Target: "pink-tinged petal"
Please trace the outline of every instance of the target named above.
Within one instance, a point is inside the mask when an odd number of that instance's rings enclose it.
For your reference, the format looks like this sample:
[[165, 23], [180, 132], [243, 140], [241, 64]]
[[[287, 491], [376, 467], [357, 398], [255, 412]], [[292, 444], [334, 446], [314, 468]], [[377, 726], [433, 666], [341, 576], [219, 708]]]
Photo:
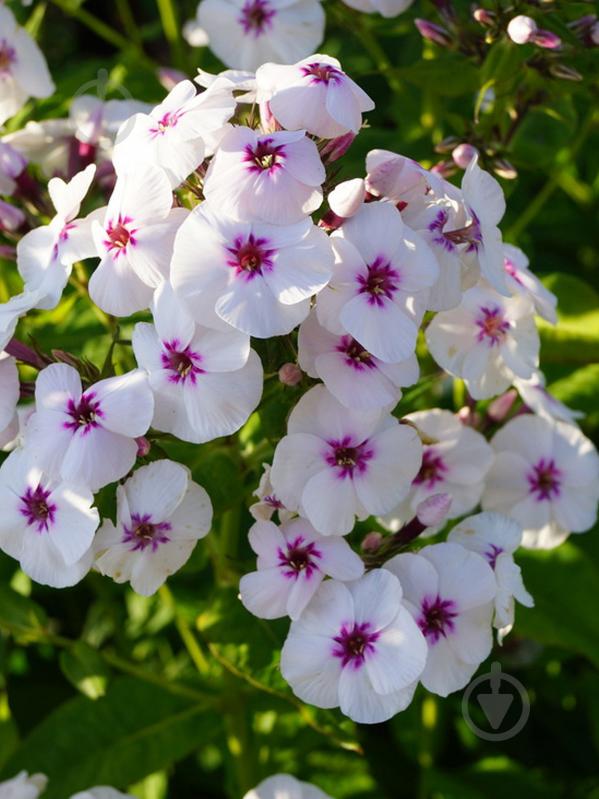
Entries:
[[404, 225], [400, 213], [391, 202], [378, 202], [364, 205], [358, 213], [344, 224], [341, 230], [341, 235], [352, 243], [357, 249], [366, 264], [370, 264], [382, 255], [388, 257], [396, 252], [403, 242], [404, 234]]
[[424, 596], [436, 596], [439, 590], [439, 576], [433, 564], [419, 554], [411, 553], [404, 553], [395, 556], [385, 563], [384, 568], [392, 572], [399, 580], [404, 592], [404, 597], [418, 609]]
[[360, 109], [355, 101], [354, 94], [347, 79], [343, 79], [339, 82], [331, 81], [328, 86], [325, 103], [327, 111], [334, 120], [346, 131], [351, 131], [356, 134], [359, 132], [362, 123], [362, 119]]
[[316, 474], [308, 480], [301, 495], [301, 509], [317, 531], [324, 535], [344, 535], [350, 532], [353, 528], [358, 507], [354, 483], [349, 476], [341, 477], [336, 470], [327, 465], [326, 468]]
[[133, 438], [127, 438], [99, 427], [90, 429], [85, 435], [78, 434], [72, 438], [64, 455], [60, 472], [64, 480], [88, 486], [94, 493], [104, 486], [125, 476], [134, 465], [137, 455], [137, 444]]
[[280, 618], [287, 615], [287, 600], [294, 584], [291, 580], [285, 577], [279, 568], [274, 567], [250, 573], [243, 576], [240, 581], [239, 588], [241, 601], [246, 609], [259, 618], [270, 619]]
[[135, 357], [138, 364], [141, 368], [149, 372], [157, 372], [161, 370], [163, 366], [161, 356], [162, 345], [155, 328], [152, 324], [140, 322], [135, 325], [132, 336], [132, 345]]
[[321, 439], [314, 435], [307, 433], [295, 433], [286, 436], [279, 442], [275, 450], [271, 474], [271, 481], [275, 493], [289, 510], [294, 510], [298, 508], [304, 487], [307, 481], [325, 467], [323, 456], [323, 443]]
[[391, 300], [386, 298], [379, 303], [373, 302], [367, 293], [360, 293], [348, 302], [341, 311], [340, 319], [346, 330], [377, 358], [389, 363], [396, 363], [413, 355], [416, 346], [417, 328], [413, 321]]
[[318, 384], [304, 394], [292, 411], [288, 421], [288, 430], [289, 434], [302, 433], [310, 433], [318, 436], [324, 441], [341, 440], [348, 436], [357, 444], [361, 443], [371, 436], [381, 421], [381, 413], [376, 410], [368, 411], [350, 411], [338, 402], [324, 386]]
[[70, 399], [76, 400], [81, 396], [82, 390], [81, 380], [77, 371], [72, 367], [65, 364], [51, 364], [42, 370], [38, 375], [35, 388], [36, 406], [38, 410], [44, 409], [65, 412]]
[[364, 563], [357, 553], [353, 551], [345, 539], [329, 536], [329, 538], [318, 540], [318, 548], [322, 554], [321, 566], [323, 571], [335, 579], [344, 581], [357, 580], [364, 574]]
[[128, 479], [124, 487], [127, 496], [130, 513], [136, 514], [140, 516], [150, 515], [152, 523], [159, 523], [168, 519], [181, 502], [187, 490], [189, 482], [189, 474], [186, 468], [180, 464], [167, 460], [160, 460], [142, 467], [135, 472], [132, 477]]
[[52, 410], [42, 410], [32, 414], [26, 425], [24, 438], [25, 448], [32, 453], [44, 470], [50, 474], [59, 472], [62, 460], [72, 438], [72, 432], [64, 426], [68, 418], [62, 411]]
[[153, 398], [149, 385], [147, 375], [141, 370], [134, 370], [125, 374], [100, 381], [94, 384], [93, 389], [100, 406], [103, 415], [101, 421], [102, 426], [115, 433], [132, 438], [144, 435], [147, 431], [151, 423], [153, 412]]
[[332, 274], [333, 262], [333, 255], [329, 240], [325, 233], [314, 226], [308, 235], [293, 247], [286, 248], [279, 252], [274, 268], [264, 273], [264, 279], [278, 301], [287, 305], [300, 302], [319, 292], [328, 282]]
[[306, 608], [299, 621], [293, 625], [292, 630], [306, 634], [322, 637], [326, 641], [328, 648], [333, 646], [333, 639], [344, 625], [351, 628], [354, 624], [354, 605], [352, 596], [346, 585], [337, 581], [328, 580], [323, 582], [315, 596]]
[[394, 621], [401, 607], [402, 589], [398, 579], [388, 571], [383, 569], [374, 569], [366, 574], [363, 578], [348, 585], [353, 598], [355, 610], [355, 623], [360, 624], [368, 623], [371, 630], [377, 632], [384, 629]]
[[[296, 580], [291, 585], [286, 605], [286, 612], [292, 620], [297, 620], [301, 615], [322, 582], [324, 575], [321, 571], [311, 571], [310, 573], [304, 572], [299, 574]], [[289, 579], [284, 577], [283, 579]]]
[[248, 536], [250, 545], [255, 553], [258, 555], [258, 564], [259, 568], [273, 568], [279, 565], [278, 549], [284, 550], [286, 547], [286, 540], [283, 534], [279, 529], [276, 524], [270, 521], [257, 521], [250, 529]]
[[465, 172], [462, 184], [462, 189], [466, 202], [476, 213], [479, 218], [492, 225], [498, 225], [505, 212], [506, 207], [504, 194], [498, 181], [489, 174], [481, 169], [478, 164], [478, 158], [473, 158]]
[[319, 187], [324, 183], [326, 175], [324, 166], [320, 158], [316, 144], [305, 136], [289, 146], [289, 157], [286, 163], [286, 168], [292, 176], [304, 184], [314, 187]]

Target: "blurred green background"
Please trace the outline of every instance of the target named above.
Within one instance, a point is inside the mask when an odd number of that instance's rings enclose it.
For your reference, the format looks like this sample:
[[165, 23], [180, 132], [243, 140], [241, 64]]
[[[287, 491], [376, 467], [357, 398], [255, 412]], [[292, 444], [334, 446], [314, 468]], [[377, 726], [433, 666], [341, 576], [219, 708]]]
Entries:
[[[155, 597], [146, 599], [93, 573], [75, 588], [59, 591], [32, 585], [7, 556], [0, 556], [0, 781], [25, 768], [51, 775], [46, 799], [64, 799], [81, 788], [103, 783], [130, 790], [141, 799], [236, 799], [266, 775], [284, 770], [317, 784], [337, 799], [559, 799], [599, 799], [599, 529], [571, 539], [556, 551], [519, 553], [525, 583], [537, 601], [534, 610], [518, 608], [515, 632], [491, 656], [525, 685], [532, 703], [529, 721], [519, 736], [500, 744], [477, 739], [462, 719], [460, 693], [443, 701], [420, 690], [410, 708], [387, 724], [359, 728], [335, 712], [317, 711], [296, 701], [278, 673], [277, 662], [286, 622], [264, 623], [245, 612], [236, 598], [238, 576], [254, 567], [245, 535], [252, 521], [247, 511], [263, 460], [268, 460], [300, 390], [282, 387], [276, 379], [267, 380], [263, 404], [239, 435], [203, 446], [163, 443], [166, 453], [186, 463], [211, 495], [216, 512], [214, 530], [197, 548], [187, 566]], [[510, 3], [515, 12], [532, 12], [543, 26], [564, 37], [564, 53], [550, 56], [490, 34], [471, 20], [469, 1], [456, 2], [459, 45], [451, 50], [423, 41], [412, 22], [416, 16], [439, 22], [434, 3], [418, 0], [406, 14], [391, 20], [360, 14], [335, 1], [324, 0], [328, 31], [321, 51], [339, 57], [344, 68], [376, 101], [376, 109], [341, 164], [343, 177], [362, 175], [367, 150], [383, 147], [416, 158], [427, 166], [449, 157], [434, 150], [449, 135], [478, 144], [485, 168], [506, 170], [497, 160], [509, 160], [518, 178], [502, 181], [509, 205], [503, 226], [506, 239], [525, 249], [533, 268], [559, 297], [560, 321], [556, 329], [542, 323], [542, 365], [555, 396], [588, 414], [581, 424], [587, 436], [599, 440], [599, 254], [596, 246], [599, 203], [599, 50], [582, 47], [565, 23], [598, 9], [593, 2]], [[194, 3], [165, 0], [56, 0], [12, 10], [36, 32], [58, 88], [54, 98], [27, 107], [9, 125], [17, 129], [28, 119], [66, 116], [71, 97], [103, 69], [109, 70], [109, 96], [122, 97], [122, 87], [135, 98], [157, 103], [164, 95], [154, 67], [172, 65], [192, 76], [197, 65], [212, 71], [222, 68], [208, 50], [192, 50], [180, 37], [181, 24], [195, 14]], [[110, 349], [114, 328], [95, 313], [83, 292], [70, 285], [56, 311], [33, 314], [20, 325], [21, 338], [32, 334], [46, 351], [57, 346], [102, 365], [109, 353], [117, 371], [135, 365], [125, 347]], [[453, 407], [452, 385], [429, 381], [406, 393], [400, 412], [431, 406]], [[258, 346], [268, 374], [290, 358], [283, 342], [276, 339]], [[0, 261], [0, 292], [18, 291], [14, 264]], [[557, 62], [578, 71], [581, 81], [552, 78], [548, 68]], [[103, 490], [100, 507], [111, 513], [112, 492]], [[369, 525], [362, 525], [349, 539], [357, 545]], [[509, 3], [487, 2], [487, 7], [501, 13]], [[124, 321], [120, 334], [127, 339], [133, 322]], [[425, 357], [422, 372], [433, 371]]]

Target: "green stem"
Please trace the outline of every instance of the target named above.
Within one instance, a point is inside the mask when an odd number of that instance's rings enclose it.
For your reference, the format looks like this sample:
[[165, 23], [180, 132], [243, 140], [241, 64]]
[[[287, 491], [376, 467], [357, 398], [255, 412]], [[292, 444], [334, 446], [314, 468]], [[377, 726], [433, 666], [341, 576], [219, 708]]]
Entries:
[[166, 606], [173, 612], [174, 616], [175, 625], [188, 653], [198, 672], [203, 675], [209, 674], [210, 666], [193, 632], [186, 621], [178, 611], [175, 600], [168, 586], [165, 583], [159, 590], [160, 596]]
[[243, 697], [235, 692], [235, 685], [230, 676], [224, 681], [230, 698], [225, 715], [225, 725], [228, 749], [233, 761], [237, 783], [237, 790], [236, 795], [243, 796], [256, 785], [259, 780], [255, 766], [257, 760], [252, 743], [252, 732], [248, 721], [246, 705]]
[[136, 23], [128, 0], [116, 0], [116, 6], [125, 31], [129, 39], [131, 39], [140, 49], [142, 41], [139, 28]]
[[174, 3], [170, 0], [156, 0], [165, 36], [169, 44], [173, 63], [179, 69], [186, 70], [185, 58], [180, 35], [180, 28]]

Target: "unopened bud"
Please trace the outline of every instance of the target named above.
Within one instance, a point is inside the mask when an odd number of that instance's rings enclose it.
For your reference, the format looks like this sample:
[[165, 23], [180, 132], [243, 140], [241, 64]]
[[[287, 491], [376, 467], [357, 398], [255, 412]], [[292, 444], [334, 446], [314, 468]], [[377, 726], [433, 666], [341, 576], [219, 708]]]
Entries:
[[444, 47], [449, 47], [452, 43], [452, 38], [449, 32], [443, 27], [425, 19], [417, 18], [414, 23], [422, 37]]
[[454, 162], [449, 160], [439, 162], [431, 167], [430, 171], [434, 174], [439, 176], [445, 178], [451, 177], [456, 171], [456, 167]]
[[481, 421], [480, 415], [472, 408], [468, 406], [463, 406], [456, 414], [457, 417], [463, 425], [477, 428]]
[[530, 41], [540, 47], [545, 49], [556, 50], [560, 49], [562, 45], [562, 40], [558, 35], [550, 31], [539, 29], [530, 37]]
[[149, 454], [151, 447], [151, 443], [144, 435], [135, 439], [137, 446], [137, 457], [139, 458], [147, 456]]
[[583, 80], [582, 74], [573, 68], [562, 64], [556, 63], [550, 65], [549, 70], [550, 74], [555, 78], [574, 81], [579, 81]]
[[496, 174], [504, 179], [510, 180], [517, 179], [518, 173], [514, 166], [508, 161], [504, 159], [495, 159], [492, 164], [493, 170]]
[[469, 143], [461, 143], [451, 152], [453, 160], [458, 167], [465, 170], [469, 165], [473, 158], [478, 155], [478, 149]]
[[294, 363], [289, 362], [280, 367], [278, 373], [279, 379], [282, 384], [289, 386], [296, 386], [302, 379], [303, 374], [302, 371], [298, 365]]
[[430, 496], [421, 502], [416, 509], [416, 515], [421, 524], [427, 527], [433, 527], [438, 525], [445, 520], [452, 504], [452, 497], [446, 493], [438, 493]]
[[494, 422], [500, 422], [504, 420], [510, 411], [518, 395], [515, 389], [511, 389], [506, 392], [492, 401], [487, 410], [487, 416]]
[[318, 226], [327, 232], [331, 232], [341, 227], [346, 219], [337, 215], [329, 209], [318, 222]]
[[473, 12], [473, 18], [480, 24], [487, 27], [490, 27], [494, 25], [496, 20], [496, 15], [492, 12], [486, 9], [480, 8], [476, 8]]
[[379, 549], [383, 539], [383, 535], [379, 532], [373, 531], [367, 534], [362, 541], [361, 546], [362, 551], [370, 553], [375, 553]]
[[460, 139], [456, 136], [449, 136], [445, 138], [434, 147], [435, 152], [442, 154], [451, 153], [456, 146], [460, 143]]
[[260, 121], [262, 129], [266, 133], [274, 132], [277, 130], [281, 130], [281, 127], [277, 121], [271, 109], [270, 102], [266, 101], [259, 104]]
[[349, 132], [338, 137], [329, 140], [320, 151], [321, 158], [325, 164], [334, 162], [343, 156], [347, 151], [353, 142], [356, 134]]
[[511, 20], [507, 27], [507, 34], [512, 41], [517, 44], [525, 44], [529, 42], [538, 29], [537, 23], [530, 17], [523, 15], [518, 15]]
[[329, 205], [334, 214], [343, 218], [349, 218], [356, 214], [364, 202], [365, 192], [365, 181], [360, 178], [356, 178], [341, 183], [329, 194], [328, 199]]
[[9, 245], [0, 244], [0, 258], [8, 260], [16, 260], [16, 248]]
[[157, 77], [161, 85], [169, 92], [180, 82], [189, 78], [184, 73], [176, 69], [169, 67], [159, 67], [156, 71]]

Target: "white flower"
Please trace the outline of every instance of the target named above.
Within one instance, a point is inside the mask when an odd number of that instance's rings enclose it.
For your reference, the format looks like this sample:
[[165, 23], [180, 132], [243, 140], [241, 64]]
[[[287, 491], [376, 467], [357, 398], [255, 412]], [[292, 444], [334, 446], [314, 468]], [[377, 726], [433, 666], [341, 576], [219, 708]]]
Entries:
[[243, 799], [333, 799], [331, 797], [312, 784], [300, 781], [288, 774], [276, 774], [264, 780], [255, 788], [246, 793]]
[[143, 466], [117, 490], [117, 525], [106, 519], [96, 537], [94, 544], [96, 569], [119, 583], [129, 582], [137, 594], [148, 595], [155, 593], [168, 577], [182, 567], [189, 558], [198, 540], [206, 535], [210, 529], [212, 518], [212, 506], [208, 495], [202, 487], [190, 480], [190, 472], [182, 465], [168, 460], [162, 460]]
[[375, 149], [368, 152], [366, 159], [366, 189], [376, 197], [387, 198], [397, 205], [400, 211], [411, 212], [413, 205], [419, 212], [428, 201], [428, 198], [434, 186], [437, 194], [444, 185], [443, 181], [437, 176], [429, 172], [415, 161], [402, 155], [386, 150]]
[[544, 286], [528, 267], [529, 261], [526, 255], [518, 248], [509, 244], [503, 244], [504, 267], [507, 277], [507, 286], [511, 293], [528, 295], [534, 304], [536, 312], [544, 319], [553, 325], [557, 322], [556, 308], [557, 304], [557, 297]]
[[202, 0], [197, 11], [197, 24], [208, 33], [209, 47], [228, 66], [245, 70], [256, 70], [261, 64], [271, 61], [292, 63], [314, 52], [323, 39], [325, 22], [324, 12], [318, 0]]
[[396, 17], [408, 9], [415, 0], [343, 0], [344, 3], [350, 7], [366, 13], [378, 13], [382, 16], [388, 18]]
[[216, 330], [197, 325], [177, 300], [170, 286], [165, 283], [156, 293], [153, 309], [154, 325], [140, 322], [135, 326], [132, 343], [137, 362], [149, 375], [149, 380], [155, 399], [153, 427], [171, 433], [185, 441], [200, 443], [233, 433], [241, 427], [258, 404], [262, 390], [262, 368], [259, 358], [249, 345], [249, 337], [232, 329]]
[[260, 618], [273, 619], [288, 615], [294, 620], [298, 619], [326, 575], [342, 581], [359, 579], [364, 571], [363, 562], [343, 538], [320, 536], [307, 520], [300, 518], [295, 518], [278, 526], [269, 521], [257, 521], [249, 531], [250, 546], [258, 556], [257, 571], [244, 575], [240, 582], [240, 598], [245, 607], [252, 613]]
[[25, 291], [12, 297], [6, 303], [0, 303], [0, 352], [2, 352], [14, 334], [17, 325], [20, 318], [37, 306], [43, 296], [39, 290], [32, 291], [27, 289]]
[[311, 297], [326, 285], [332, 273], [333, 253], [328, 236], [308, 218], [291, 225], [280, 226], [259, 223], [235, 222], [223, 215], [211, 201], [199, 206], [188, 216], [177, 234], [171, 270], [171, 280], [178, 295], [187, 306], [197, 321], [202, 323], [219, 325], [219, 319], [247, 334], [262, 338], [287, 334], [308, 316]]
[[405, 497], [420, 466], [422, 449], [417, 433], [413, 428], [401, 424], [389, 414], [377, 411], [356, 411], [345, 408], [322, 386], [316, 386], [305, 394], [293, 410], [288, 420], [288, 434], [277, 445], [274, 456], [271, 478], [275, 492], [288, 509], [297, 510], [312, 523], [317, 531], [325, 535], [342, 535], [351, 531], [356, 516], [361, 519], [373, 514], [380, 515], [388, 512]]
[[15, 359], [5, 353], [0, 351], [0, 432], [3, 432], [11, 423], [15, 415], [20, 390], [19, 377]]
[[375, 357], [350, 335], [331, 333], [319, 324], [316, 312], [312, 311], [300, 327], [298, 339], [299, 366], [310, 376], [321, 379], [334, 397], [346, 407], [361, 410], [370, 410], [396, 404], [401, 397], [401, 387], [417, 383], [419, 372], [418, 362], [414, 355], [398, 363], [386, 363]]
[[476, 399], [489, 398], [506, 390], [516, 377], [528, 378], [538, 366], [539, 338], [534, 319], [532, 304], [528, 298], [521, 296], [506, 299], [490, 288], [477, 286], [465, 292], [458, 308], [438, 313], [433, 319], [426, 330], [426, 338], [430, 353], [438, 364], [449, 373], [464, 380], [472, 397]]
[[16, 179], [22, 173], [26, 166], [26, 161], [20, 153], [13, 147], [7, 143], [0, 141], [0, 195], [11, 196], [16, 187]]
[[272, 487], [270, 478], [271, 468], [270, 464], [262, 463], [263, 470], [258, 487], [252, 494], [258, 498], [258, 502], [253, 503], [249, 508], [250, 513], [256, 521], [269, 521], [276, 510], [280, 522], [288, 521], [294, 514], [286, 509], [282, 502], [277, 498]]
[[536, 371], [529, 379], [514, 379], [514, 385], [524, 403], [535, 413], [543, 418], [561, 421], [576, 425], [576, 420], [585, 416], [583, 412], [571, 409], [554, 397], [545, 387], [546, 382], [545, 377], [540, 371]]
[[365, 92], [341, 70], [340, 61], [329, 56], [316, 54], [289, 66], [271, 63], [263, 64], [256, 72], [259, 103], [268, 102], [271, 112], [282, 127], [288, 130], [303, 130], [322, 138], [334, 138], [349, 132], [358, 133], [362, 124], [362, 113], [374, 109], [374, 104]]
[[177, 186], [203, 162], [206, 152], [206, 138], [211, 139], [224, 128], [225, 124], [234, 114], [236, 105], [232, 92], [233, 83], [221, 77], [205, 91], [199, 94], [193, 82], [185, 80], [177, 84], [163, 101], [148, 114], [137, 114], [122, 125], [117, 136], [113, 157], [115, 168], [119, 174], [135, 165], [144, 168], [148, 165], [160, 166], [166, 173], [172, 188]]
[[413, 304], [415, 295], [426, 295], [425, 290], [435, 282], [438, 276], [438, 266], [432, 252], [420, 236], [405, 226], [397, 209], [390, 202], [378, 202], [365, 205], [332, 236], [336, 257], [336, 263], [330, 284], [318, 297], [317, 310], [320, 323], [335, 333], [348, 333], [377, 358], [388, 363], [397, 363], [414, 355], [418, 328]]
[[528, 547], [551, 548], [557, 546], [572, 532], [584, 532], [594, 525], [597, 515], [597, 503], [599, 499], [599, 457], [593, 444], [574, 426], [526, 414], [513, 419], [495, 434], [491, 442], [496, 452], [495, 462], [487, 476], [486, 488], [482, 500], [483, 509], [497, 511], [513, 518], [524, 527], [523, 545]]
[[409, 494], [399, 507], [386, 517], [386, 522], [392, 530], [398, 530], [401, 525], [414, 517], [421, 502], [436, 494], [448, 494], [451, 498], [451, 506], [446, 518], [456, 518], [472, 511], [479, 502], [485, 485], [485, 479], [494, 459], [493, 450], [482, 435], [464, 424], [450, 411], [439, 409], [411, 413], [404, 418], [414, 423], [424, 438], [422, 462], [420, 469], [414, 480]]
[[204, 185], [204, 195], [211, 205], [224, 215], [248, 222], [256, 221], [280, 225], [287, 225], [299, 222], [318, 208], [322, 201], [321, 185], [325, 179], [325, 171], [314, 142], [305, 135], [304, 131], [284, 131], [262, 134], [246, 127], [234, 127], [224, 136], [208, 169]]
[[44, 791], [48, 781], [46, 776], [42, 774], [35, 774], [29, 775], [27, 771], [22, 771], [10, 780], [0, 783], [0, 799], [37, 799], [40, 794]]
[[96, 217], [92, 223], [92, 231], [98, 256], [102, 259], [89, 281], [89, 292], [92, 299], [103, 311], [118, 316], [126, 316], [149, 307], [153, 291], [168, 275], [175, 234], [187, 212], [183, 209], [171, 210], [173, 198], [169, 182], [164, 171], [157, 167], [148, 165], [142, 170], [123, 173], [118, 179], [101, 224]]
[[17, 407], [12, 419], [8, 426], [3, 429], [0, 433], [0, 449], [4, 452], [10, 452], [18, 447], [24, 446], [24, 435], [27, 422], [34, 411], [34, 405], [30, 403], [23, 406]]
[[123, 793], [109, 786], [96, 786], [77, 793], [69, 798], [72, 799], [135, 799], [132, 795]]
[[426, 660], [426, 642], [402, 601], [402, 588], [398, 580], [385, 570], [375, 569], [357, 581], [347, 584], [332, 579], [323, 583], [299, 619], [293, 622], [281, 653], [281, 671], [295, 694], [305, 702], [324, 708], [340, 707], [342, 713], [359, 723], [378, 723], [388, 719], [409, 705]]
[[52, 364], [39, 373], [35, 386], [36, 411], [28, 422], [25, 438], [25, 445], [39, 461], [42, 467], [53, 474], [60, 474], [63, 479], [88, 486], [94, 492], [102, 487], [123, 477], [134, 465], [137, 453], [135, 438], [144, 435], [149, 428], [153, 412], [153, 399], [146, 375], [140, 370], [101, 380], [82, 391], [80, 376], [75, 369], [65, 364]]
[[519, 15], [511, 19], [507, 27], [507, 32], [510, 39], [515, 43], [520, 45], [529, 42], [538, 29], [537, 23], [532, 18], [525, 15]]
[[26, 31], [18, 25], [12, 13], [6, 5], [0, 3], [0, 125], [17, 112], [25, 103], [29, 97], [42, 98], [49, 97], [55, 90], [45, 59], [38, 46]]
[[404, 602], [425, 637], [428, 648], [426, 666], [420, 679], [424, 687], [433, 693], [444, 696], [461, 689], [467, 684], [480, 664], [491, 653], [493, 602], [496, 592], [496, 581], [492, 570], [483, 557], [455, 543], [440, 543], [420, 549], [418, 553], [398, 554], [386, 563], [385, 567], [398, 577], [404, 592]]
[[461, 545], [466, 548], [477, 553], [485, 558], [495, 573], [497, 588], [495, 599], [495, 612], [493, 624], [498, 631], [498, 640], [500, 644], [513, 627], [515, 614], [515, 600], [529, 608], [534, 606], [533, 599], [524, 586], [520, 568], [514, 561], [513, 554], [522, 542], [522, 528], [517, 522], [504, 515], [491, 512], [484, 512], [463, 520], [451, 530], [447, 540]]
[[366, 196], [365, 183], [364, 179], [360, 178], [356, 178], [339, 183], [330, 193], [327, 198], [331, 211], [337, 216], [343, 219], [349, 218], [355, 215], [360, 209]]
[[95, 165], [89, 165], [85, 170], [77, 174], [66, 184], [61, 178], [52, 178], [48, 184], [48, 192], [57, 212], [49, 224], [30, 231], [17, 243], [17, 266], [27, 289], [40, 292], [42, 296], [36, 307], [47, 309], [55, 307], [58, 303], [70, 275], [73, 262], [94, 256], [96, 252], [91, 235], [91, 222], [87, 220], [77, 220], [81, 204], [93, 181], [96, 169]]
[[23, 571], [36, 582], [58, 588], [73, 585], [81, 580], [90, 568], [92, 560], [91, 546], [99, 521], [98, 511], [92, 507], [93, 494], [74, 480], [57, 478], [49, 471], [40, 469], [35, 460], [35, 454], [25, 449], [18, 449], [7, 458], [0, 469], [0, 503], [2, 507], [0, 518], [0, 548], [19, 562]]

